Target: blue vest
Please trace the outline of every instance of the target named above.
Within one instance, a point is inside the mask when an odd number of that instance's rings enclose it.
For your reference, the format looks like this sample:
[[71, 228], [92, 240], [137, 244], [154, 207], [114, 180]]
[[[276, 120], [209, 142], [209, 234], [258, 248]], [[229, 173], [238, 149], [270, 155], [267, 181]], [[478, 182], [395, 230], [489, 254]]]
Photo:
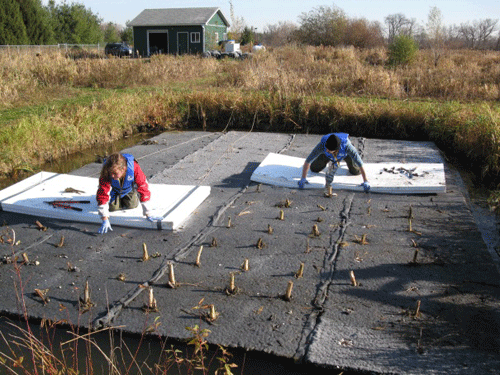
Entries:
[[134, 184], [134, 157], [129, 154], [122, 154], [125, 158], [127, 162], [127, 169], [124, 178], [123, 185], [122, 187], [119, 180], [111, 179], [111, 185], [112, 189], [109, 196], [113, 201], [118, 193], [120, 197], [123, 197], [131, 191], [132, 191]]
[[[337, 164], [341, 161], [347, 156], [346, 147], [349, 135], [345, 133], [331, 133], [326, 135], [321, 138], [321, 143], [323, 146], [325, 155], [332, 161]], [[336, 158], [331, 154], [327, 152], [326, 143], [328, 138], [333, 135], [337, 136], [340, 140], [340, 147], [337, 155]]]

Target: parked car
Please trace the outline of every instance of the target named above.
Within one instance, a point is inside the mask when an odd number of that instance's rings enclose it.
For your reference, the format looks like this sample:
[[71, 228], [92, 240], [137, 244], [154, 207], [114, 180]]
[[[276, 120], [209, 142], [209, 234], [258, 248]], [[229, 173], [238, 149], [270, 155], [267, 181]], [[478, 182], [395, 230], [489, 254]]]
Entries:
[[108, 43], [105, 47], [105, 54], [107, 55], [120, 56], [118, 57], [127, 56], [133, 56], [133, 51], [132, 47], [125, 43]]

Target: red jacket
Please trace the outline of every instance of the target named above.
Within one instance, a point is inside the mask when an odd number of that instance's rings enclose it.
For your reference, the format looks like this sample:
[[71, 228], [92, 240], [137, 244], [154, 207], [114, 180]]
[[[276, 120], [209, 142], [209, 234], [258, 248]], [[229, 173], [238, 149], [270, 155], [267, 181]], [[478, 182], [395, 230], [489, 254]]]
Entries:
[[[145, 175], [137, 162], [134, 159], [134, 182], [137, 188], [137, 191], [139, 195], [140, 201], [142, 203], [149, 201], [151, 197], [147, 180]], [[100, 178], [99, 181], [99, 187], [97, 191], [96, 197], [98, 205], [100, 206], [104, 205], [109, 202], [110, 198], [111, 182], [112, 181]]]

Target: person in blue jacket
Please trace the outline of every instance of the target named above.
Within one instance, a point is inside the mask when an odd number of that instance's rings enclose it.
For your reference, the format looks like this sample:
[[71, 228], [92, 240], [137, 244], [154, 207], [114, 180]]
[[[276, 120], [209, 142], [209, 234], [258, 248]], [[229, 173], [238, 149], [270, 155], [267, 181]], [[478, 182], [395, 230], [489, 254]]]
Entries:
[[370, 190], [370, 185], [363, 167], [363, 163], [356, 149], [349, 140], [349, 135], [345, 133], [331, 133], [322, 137], [320, 141], [307, 157], [303, 167], [301, 179], [298, 183], [299, 188], [303, 189], [307, 183], [307, 174], [309, 170], [316, 173], [328, 166], [325, 178], [325, 188], [327, 189], [331, 186], [334, 176], [337, 171], [341, 161], [345, 160], [348, 166], [349, 172], [353, 175], [357, 175], [361, 174], [363, 181], [361, 185], [367, 194]]

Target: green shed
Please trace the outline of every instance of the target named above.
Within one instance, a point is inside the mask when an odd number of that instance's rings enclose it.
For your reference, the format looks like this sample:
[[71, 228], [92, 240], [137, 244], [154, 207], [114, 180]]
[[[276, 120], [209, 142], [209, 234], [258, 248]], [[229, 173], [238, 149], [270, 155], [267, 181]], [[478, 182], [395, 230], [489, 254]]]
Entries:
[[216, 7], [198, 8], [145, 9], [138, 16], [128, 23], [128, 26], [133, 28], [134, 42], [134, 49], [142, 56], [149, 56], [155, 54], [192, 54], [201, 53], [212, 50], [218, 46], [218, 42], [227, 39], [227, 30], [230, 25], [220, 9]]

